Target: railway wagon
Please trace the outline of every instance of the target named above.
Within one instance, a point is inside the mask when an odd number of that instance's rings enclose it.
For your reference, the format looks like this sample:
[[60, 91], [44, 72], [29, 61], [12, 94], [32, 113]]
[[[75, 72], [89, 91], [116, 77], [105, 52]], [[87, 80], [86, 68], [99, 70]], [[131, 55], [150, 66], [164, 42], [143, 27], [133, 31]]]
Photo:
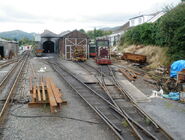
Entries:
[[76, 46], [75, 48], [74, 46], [74, 51], [72, 55], [73, 55], [72, 60], [75, 61], [86, 61], [87, 60], [86, 55], [85, 49], [81, 46]]
[[90, 45], [89, 43], [89, 56], [92, 57], [96, 57], [96, 44], [91, 43]]
[[41, 57], [43, 54], [44, 49], [35, 49], [35, 53], [37, 57]]
[[146, 56], [144, 55], [135, 54], [129, 53], [123, 53], [122, 59], [131, 61], [139, 63], [145, 63], [146, 61]]
[[96, 63], [99, 64], [110, 64], [112, 63], [110, 57], [110, 51], [109, 40], [96, 40]]

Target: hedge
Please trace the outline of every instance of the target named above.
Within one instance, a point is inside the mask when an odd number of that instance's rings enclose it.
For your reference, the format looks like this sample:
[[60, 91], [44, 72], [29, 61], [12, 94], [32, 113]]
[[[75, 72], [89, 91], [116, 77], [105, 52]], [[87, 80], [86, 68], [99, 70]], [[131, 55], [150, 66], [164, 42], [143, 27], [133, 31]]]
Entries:
[[168, 12], [156, 22], [154, 23], [145, 23], [141, 25], [135, 27], [129, 30], [121, 37], [121, 42], [120, 40], [121, 45], [125, 44], [148, 45], [155, 45], [163, 47], [169, 47], [168, 55], [169, 55], [172, 61], [180, 59], [185, 59], [185, 4], [181, 3], [173, 9]]

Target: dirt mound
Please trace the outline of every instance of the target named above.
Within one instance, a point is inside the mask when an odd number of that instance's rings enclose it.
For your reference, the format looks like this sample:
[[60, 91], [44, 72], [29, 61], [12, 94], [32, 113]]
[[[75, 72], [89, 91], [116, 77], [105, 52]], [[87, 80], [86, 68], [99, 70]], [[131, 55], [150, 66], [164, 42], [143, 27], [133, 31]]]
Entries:
[[120, 49], [122, 52], [126, 52], [138, 54], [145, 55], [147, 56], [147, 62], [150, 64], [146, 67], [151, 68], [156, 68], [160, 66], [169, 64], [169, 59], [166, 55], [168, 48], [156, 46], [151, 46], [135, 45], [132, 45], [122, 48], [122, 50]]

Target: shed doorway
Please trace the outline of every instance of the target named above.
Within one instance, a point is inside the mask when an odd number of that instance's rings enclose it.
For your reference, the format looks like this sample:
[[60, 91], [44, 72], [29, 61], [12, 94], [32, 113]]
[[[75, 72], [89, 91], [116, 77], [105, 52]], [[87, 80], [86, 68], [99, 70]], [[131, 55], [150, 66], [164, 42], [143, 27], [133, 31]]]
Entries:
[[0, 59], [4, 58], [4, 47], [2, 46], [0, 46]]
[[51, 41], [47, 41], [43, 43], [43, 45], [44, 53], [54, 53], [54, 43]]

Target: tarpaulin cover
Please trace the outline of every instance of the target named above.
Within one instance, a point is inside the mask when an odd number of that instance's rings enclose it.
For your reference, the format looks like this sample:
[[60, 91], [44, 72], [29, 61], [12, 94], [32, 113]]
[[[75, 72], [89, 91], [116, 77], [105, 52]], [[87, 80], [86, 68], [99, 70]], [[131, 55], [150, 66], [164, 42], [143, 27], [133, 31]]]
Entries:
[[175, 61], [171, 66], [170, 71], [170, 77], [177, 77], [177, 73], [180, 71], [182, 71], [182, 69], [185, 69], [185, 60], [177, 60], [179, 61]]
[[178, 100], [180, 99], [180, 95], [179, 92], [171, 92], [167, 95], [165, 94], [161, 95], [165, 98], [177, 101]]

